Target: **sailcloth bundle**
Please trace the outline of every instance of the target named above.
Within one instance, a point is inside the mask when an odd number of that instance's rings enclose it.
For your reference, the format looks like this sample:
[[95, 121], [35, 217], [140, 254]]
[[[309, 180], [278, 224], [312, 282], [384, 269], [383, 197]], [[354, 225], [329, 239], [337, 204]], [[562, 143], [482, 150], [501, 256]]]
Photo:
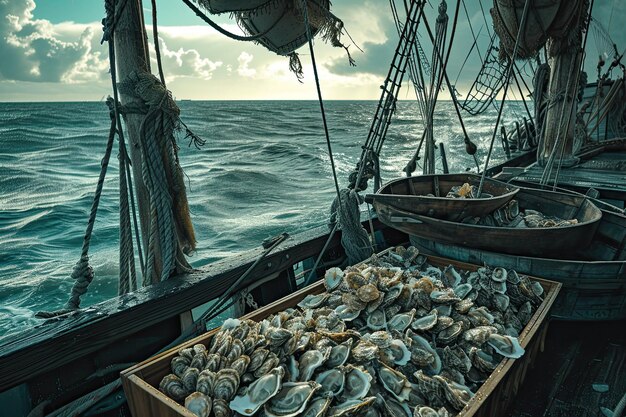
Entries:
[[[565, 40], [565, 42], [552, 43], [549, 53], [553, 56], [559, 54], [561, 49], [570, 44], [569, 40], [570, 34], [575, 33], [578, 26], [580, 14], [587, 4], [587, 0], [527, 0], [531, 2], [525, 26], [520, 33], [516, 59], [530, 58], [536, 55], [550, 37], [554, 40]], [[520, 25], [526, 0], [494, 0], [494, 7], [490, 10], [494, 24], [494, 28], [500, 39], [501, 45], [501, 58], [512, 55]]]
[[301, 0], [196, 0], [200, 5], [213, 14], [231, 12], [241, 29], [249, 36], [260, 36], [255, 41], [271, 51], [284, 56], [290, 56], [290, 66], [293, 71], [301, 75], [301, 66], [294, 51], [308, 42], [306, 22], [308, 22], [310, 36], [320, 35], [324, 41], [329, 41], [334, 47], [343, 47], [348, 54], [350, 64], [354, 65], [347, 48], [340, 40], [344, 24], [341, 20], [331, 13], [329, 0], [306, 0], [306, 14], [304, 8], [305, 3]]

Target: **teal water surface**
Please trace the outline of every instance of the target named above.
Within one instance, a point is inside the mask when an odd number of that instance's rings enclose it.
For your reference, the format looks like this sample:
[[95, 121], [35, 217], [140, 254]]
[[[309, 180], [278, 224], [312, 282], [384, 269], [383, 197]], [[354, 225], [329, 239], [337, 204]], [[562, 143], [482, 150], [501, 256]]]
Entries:
[[[188, 181], [188, 196], [198, 242], [197, 253], [189, 260], [197, 267], [257, 246], [264, 239], [284, 231], [294, 234], [326, 223], [335, 190], [318, 105], [315, 101], [247, 101], [240, 102], [187, 101], [179, 103], [184, 122], [207, 142], [199, 151], [180, 139], [180, 159]], [[66, 301], [73, 282], [69, 275], [80, 254], [82, 240], [106, 142], [109, 124], [108, 110], [103, 102], [79, 103], [0, 103], [0, 335], [40, 323], [34, 316], [35, 311], [61, 308]], [[118, 191], [117, 149], [113, 151], [90, 250], [95, 278], [81, 305], [88, 306], [117, 295]], [[344, 185], [359, 156], [377, 103], [372, 101], [332, 101], [325, 104], [340, 185]], [[399, 176], [414, 151], [423, 129], [415, 102], [398, 102], [397, 114], [390, 128], [381, 159], [383, 181]], [[439, 103], [435, 118], [435, 139], [445, 144], [451, 171], [462, 172], [475, 167], [473, 160], [465, 154], [461, 132], [451, 103]], [[479, 160], [484, 161], [493, 129], [495, 109], [485, 114], [465, 119], [471, 136], [479, 146]], [[522, 116], [522, 105], [512, 104], [505, 125]], [[503, 153], [497, 143], [491, 164], [503, 161]]]

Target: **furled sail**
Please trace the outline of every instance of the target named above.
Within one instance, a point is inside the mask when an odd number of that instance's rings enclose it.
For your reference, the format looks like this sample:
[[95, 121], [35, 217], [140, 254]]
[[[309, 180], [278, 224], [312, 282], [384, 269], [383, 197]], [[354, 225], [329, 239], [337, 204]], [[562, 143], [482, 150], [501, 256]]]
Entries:
[[[532, 58], [545, 45], [548, 38], [557, 39], [567, 38], [569, 34], [578, 24], [580, 7], [577, 7], [583, 0], [494, 0], [494, 7], [490, 10], [493, 20], [495, 30], [500, 39], [501, 47], [501, 58], [512, 55], [516, 40], [519, 42], [516, 58]], [[530, 7], [525, 26], [520, 33], [520, 25], [526, 1], [531, 1]], [[555, 55], [558, 51], [550, 51]]]
[[216, 14], [228, 12], [254, 11], [265, 5], [272, 2], [272, 0], [198, 0], [198, 3], [201, 5], [211, 13]]

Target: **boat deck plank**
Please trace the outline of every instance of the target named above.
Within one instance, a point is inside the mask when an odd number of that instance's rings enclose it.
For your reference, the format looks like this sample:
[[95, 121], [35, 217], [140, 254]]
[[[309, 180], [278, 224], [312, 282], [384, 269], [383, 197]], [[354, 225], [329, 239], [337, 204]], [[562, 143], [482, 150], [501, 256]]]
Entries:
[[[589, 323], [571, 322], [553, 322], [550, 326], [544, 352], [538, 358], [534, 368], [529, 372], [525, 384], [525, 388], [518, 396], [509, 417], [566, 417], [589, 417], [602, 416], [600, 407], [613, 409], [626, 391], [626, 334], [623, 330], [626, 326], [626, 322]], [[608, 392], [599, 392], [593, 388], [593, 384], [605, 384], [608, 388]]]

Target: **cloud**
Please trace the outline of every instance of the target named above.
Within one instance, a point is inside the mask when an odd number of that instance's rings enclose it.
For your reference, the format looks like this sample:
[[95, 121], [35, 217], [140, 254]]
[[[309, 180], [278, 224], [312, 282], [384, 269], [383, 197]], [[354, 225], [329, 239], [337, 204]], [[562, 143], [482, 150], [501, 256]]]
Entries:
[[72, 41], [63, 40], [58, 37], [54, 27], [48, 20], [35, 19], [32, 13], [36, 6], [34, 0], [13, 0], [11, 1], [0, 1], [0, 55], [2, 59], [0, 63], [0, 80], [6, 80], [40, 82], [58, 82], [73, 83], [101, 79], [106, 73], [106, 65], [101, 58], [99, 52], [94, 52], [92, 48], [94, 32], [92, 27], [83, 25], [83, 29], [78, 38]]
[[248, 68], [253, 59], [253, 55], [248, 53], [244, 51], [239, 55], [238, 60], [239, 65], [237, 69], [237, 73], [241, 76], [246, 77], [254, 77], [256, 74], [256, 70], [252, 68]]
[[[169, 49], [163, 38], [159, 37], [160, 49], [166, 80], [167, 81], [172, 81], [180, 77], [195, 77], [204, 80], [211, 80], [214, 72], [223, 65], [223, 61], [211, 61], [210, 59], [202, 57], [200, 53], [195, 49], [185, 49], [181, 46], [176, 50]], [[152, 59], [156, 64], [156, 58]]]

